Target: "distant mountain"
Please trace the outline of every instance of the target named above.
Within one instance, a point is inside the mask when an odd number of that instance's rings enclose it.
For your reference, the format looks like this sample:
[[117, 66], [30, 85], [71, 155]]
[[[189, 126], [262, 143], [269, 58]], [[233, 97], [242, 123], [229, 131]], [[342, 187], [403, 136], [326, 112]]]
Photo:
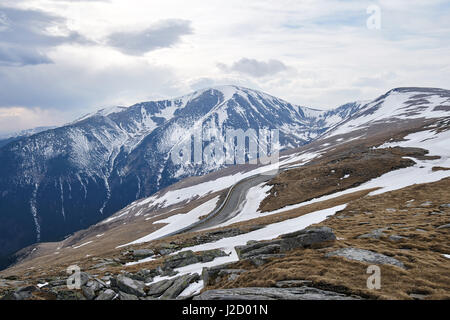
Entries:
[[24, 137], [20, 137], [0, 148], [0, 256], [6, 257], [17, 250], [35, 242], [57, 240], [73, 232], [102, 220], [137, 199], [149, 196], [161, 189], [189, 176], [202, 175], [225, 166], [219, 163], [200, 164], [181, 168], [170, 161], [170, 152], [174, 146], [191, 133], [194, 127], [213, 127], [223, 131], [227, 129], [280, 129], [280, 142], [281, 148], [292, 148], [306, 144], [333, 126], [348, 118], [362, 107], [363, 103], [351, 103], [330, 111], [320, 111], [295, 105], [261, 92], [234, 86], [223, 86], [201, 90], [173, 100], [144, 102], [128, 107], [109, 108], [83, 117], [67, 125]]

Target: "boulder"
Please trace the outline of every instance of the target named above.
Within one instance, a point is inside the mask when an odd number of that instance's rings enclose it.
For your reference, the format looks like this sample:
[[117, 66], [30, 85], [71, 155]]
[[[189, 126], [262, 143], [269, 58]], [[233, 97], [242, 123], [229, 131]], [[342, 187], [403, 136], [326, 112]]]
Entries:
[[382, 237], [386, 236], [386, 234], [384, 232], [388, 230], [387, 228], [381, 228], [379, 229], [373, 230], [370, 232], [366, 234], [361, 235], [356, 238], [361, 239], [370, 239], [368, 238], [375, 239], [379, 239]]
[[27, 300], [31, 298], [33, 294], [33, 292], [40, 290], [36, 287], [31, 285], [32, 286], [27, 286], [19, 288], [15, 291], [14, 292], [10, 292], [3, 297], [2, 300]]
[[167, 279], [152, 284], [148, 286], [147, 296], [158, 297], [160, 296], [173, 284], [174, 280], [172, 279]]
[[81, 287], [85, 285], [86, 285], [86, 284], [91, 278], [91, 277], [88, 273], [84, 272], [81, 272], [80, 274], [80, 278], [81, 284], [80, 282]]
[[365, 262], [373, 264], [384, 264], [393, 265], [405, 269], [405, 267], [403, 263], [396, 259], [388, 256], [371, 251], [367, 250], [349, 247], [350, 248], [345, 248], [334, 251], [326, 254], [325, 257], [333, 257], [337, 256], [344, 257], [350, 260]]
[[258, 267], [270, 262], [273, 259], [277, 259], [284, 258], [285, 256], [285, 254], [262, 254], [260, 255], [252, 256], [246, 259], [249, 261], [255, 266]]
[[133, 295], [120, 291], [119, 292], [119, 300], [123, 300], [127, 301], [134, 300], [139, 300], [139, 298], [137, 296]]
[[[239, 246], [235, 247], [239, 259], [245, 259], [253, 256], [257, 256], [268, 255], [277, 254], [300, 248], [310, 247], [310, 246], [336, 240], [336, 237], [330, 227], [317, 227], [315, 228], [304, 229], [291, 233], [282, 235], [280, 239], [268, 241], [253, 243], [243, 246]], [[257, 259], [254, 261], [258, 264], [266, 262], [262, 259]], [[268, 259], [268, 256], [264, 257]]]
[[170, 268], [172, 269], [182, 267], [188, 265], [197, 263], [201, 261], [200, 257], [196, 256], [193, 251], [189, 250], [188, 251], [184, 251], [172, 256], [167, 257], [165, 260], [163, 268], [165, 269]]
[[173, 269], [169, 267], [164, 265], [165, 266], [158, 266], [155, 270], [157, 275], [159, 275], [163, 277], [166, 276], [173, 276], [177, 274], [178, 272], [179, 271], [174, 271]]
[[216, 278], [216, 282], [221, 281], [219, 280], [225, 277], [228, 281], [232, 281], [236, 280], [239, 276], [241, 274], [247, 272], [247, 270], [243, 269], [223, 269], [221, 270], [220, 270]]
[[215, 258], [227, 256], [229, 254], [227, 254], [223, 251], [219, 249], [215, 249], [213, 250], [203, 251], [198, 253], [199, 256], [201, 260], [201, 262], [205, 263], [208, 262], [213, 261]]
[[117, 296], [116, 292], [110, 289], [107, 289], [101, 293], [95, 300], [112, 300]]
[[82, 292], [84, 296], [87, 300], [93, 300], [96, 296], [95, 292], [92, 288], [85, 286], [82, 287]]
[[95, 292], [96, 292], [106, 287], [107, 287], [106, 283], [101, 280], [97, 279], [93, 279], [93, 280], [88, 281], [85, 286], [90, 288], [91, 289]]
[[408, 238], [403, 236], [397, 235], [390, 235], [388, 239], [391, 241], [398, 242], [396, 241], [400, 241], [403, 240]]
[[145, 286], [144, 282], [138, 281], [122, 275], [119, 275], [114, 282], [114, 285], [122, 291], [126, 293], [138, 296], [144, 296], [146, 295], [144, 290]]
[[206, 286], [213, 283], [215, 279], [222, 270], [227, 269], [233, 269], [232, 266], [236, 263], [234, 262], [230, 262], [232, 263], [228, 263], [211, 267], [207, 268], [205, 266], [202, 270], [202, 274], [201, 276], [205, 286]]
[[86, 299], [80, 290], [63, 290], [57, 292], [57, 300], [86, 300]]
[[249, 257], [261, 255], [274, 254], [279, 253], [281, 248], [280, 244], [268, 244], [270, 245], [263, 246], [253, 250], [245, 252], [246, 253], [241, 253], [240, 258], [240, 259], [244, 259]]
[[140, 249], [136, 250], [133, 250], [132, 253], [133, 257], [139, 259], [143, 259], [154, 255], [155, 254], [153, 250], [149, 249]]
[[282, 240], [280, 244], [281, 246], [281, 252], [284, 252], [299, 248], [309, 247], [313, 245], [321, 244], [327, 242], [336, 240], [336, 237], [331, 228], [327, 227], [316, 227], [314, 228], [304, 229], [293, 233], [287, 234], [281, 236]]
[[239, 259], [241, 259], [245, 256], [246, 257], [252, 256], [251, 252], [255, 252], [260, 249], [264, 250], [263, 248], [268, 246], [277, 245], [279, 246], [281, 241], [279, 240], [271, 240], [273, 241], [269, 241], [259, 242], [253, 243], [251, 242], [246, 245], [242, 246], [236, 246], [235, 249]]
[[175, 278], [172, 284], [164, 293], [160, 298], [160, 299], [167, 300], [172, 299], [176, 299], [181, 292], [188, 287], [191, 283], [196, 281], [200, 278], [198, 274], [194, 273], [196, 274], [188, 274]]

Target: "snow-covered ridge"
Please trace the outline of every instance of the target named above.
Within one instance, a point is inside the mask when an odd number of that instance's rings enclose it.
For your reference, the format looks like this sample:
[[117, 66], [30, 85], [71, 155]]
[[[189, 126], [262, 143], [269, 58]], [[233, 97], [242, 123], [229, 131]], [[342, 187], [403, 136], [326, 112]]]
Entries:
[[398, 88], [392, 90], [371, 102], [363, 105], [350, 117], [341, 124], [335, 128], [330, 130], [326, 137], [347, 133], [354, 130], [364, 128], [372, 124], [385, 122], [390, 123], [400, 120], [407, 120], [423, 118], [428, 119], [445, 117], [449, 117], [450, 105], [450, 94], [449, 90], [430, 88]]

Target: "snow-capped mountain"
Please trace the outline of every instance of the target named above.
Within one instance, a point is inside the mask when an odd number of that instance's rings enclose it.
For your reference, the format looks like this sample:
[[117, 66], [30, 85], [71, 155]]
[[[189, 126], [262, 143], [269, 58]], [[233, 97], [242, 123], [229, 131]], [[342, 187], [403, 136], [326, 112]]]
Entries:
[[350, 104], [339, 108], [334, 112], [325, 112], [298, 106], [261, 92], [234, 86], [223, 86], [201, 90], [185, 96], [171, 100], [144, 102], [128, 107], [107, 108], [83, 117], [69, 124], [16, 140], [2, 147], [0, 153], [0, 255], [6, 255], [34, 242], [56, 240], [72, 232], [88, 226], [103, 219], [137, 199], [148, 196], [165, 187], [187, 176], [200, 175], [216, 170], [224, 164], [203, 164], [181, 168], [168, 159], [171, 149], [191, 132], [194, 127], [214, 127], [222, 131], [226, 128], [237, 129], [280, 129], [279, 142], [282, 148], [296, 147], [309, 142], [332, 126], [346, 118], [359, 108], [360, 104]]

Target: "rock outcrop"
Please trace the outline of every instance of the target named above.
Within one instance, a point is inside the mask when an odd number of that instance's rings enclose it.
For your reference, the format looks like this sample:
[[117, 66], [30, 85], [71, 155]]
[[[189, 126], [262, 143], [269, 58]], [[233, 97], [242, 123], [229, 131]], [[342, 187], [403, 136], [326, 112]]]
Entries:
[[367, 250], [349, 247], [350, 248], [345, 248], [334, 251], [326, 254], [325, 257], [333, 257], [338, 256], [346, 258], [350, 260], [365, 262], [373, 264], [384, 264], [393, 265], [405, 269], [405, 267], [403, 263], [396, 259], [382, 254]]
[[355, 300], [359, 298], [353, 297], [338, 293], [304, 286], [305, 287], [289, 288], [260, 288], [256, 287], [248, 288], [223, 289], [206, 291], [192, 299], [196, 300]]

